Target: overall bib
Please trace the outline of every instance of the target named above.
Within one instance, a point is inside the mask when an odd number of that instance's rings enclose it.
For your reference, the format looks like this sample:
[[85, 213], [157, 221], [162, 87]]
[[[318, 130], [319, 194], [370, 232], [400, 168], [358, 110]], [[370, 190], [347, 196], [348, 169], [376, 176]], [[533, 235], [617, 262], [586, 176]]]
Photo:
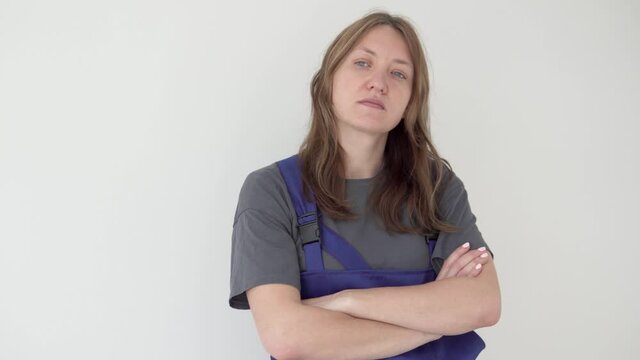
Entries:
[[[301, 299], [307, 299], [332, 294], [347, 289], [363, 289], [377, 287], [417, 285], [435, 281], [436, 275], [430, 260], [428, 269], [405, 271], [372, 269], [358, 251], [346, 240], [331, 229], [323, 225], [314, 201], [307, 201], [303, 196], [301, 175], [298, 162], [298, 155], [276, 162], [288, 189], [289, 195], [297, 215], [298, 228], [301, 235], [306, 266], [306, 271], [301, 271]], [[471, 332], [454, 336], [445, 336], [404, 353], [387, 359], [418, 360], [474, 360], [485, 347], [484, 341], [472, 330]], [[343, 265], [345, 270], [337, 270], [325, 269], [322, 257], [322, 250], [327, 252]], [[437, 234], [434, 239], [425, 237], [429, 250], [429, 256], [433, 255]]]

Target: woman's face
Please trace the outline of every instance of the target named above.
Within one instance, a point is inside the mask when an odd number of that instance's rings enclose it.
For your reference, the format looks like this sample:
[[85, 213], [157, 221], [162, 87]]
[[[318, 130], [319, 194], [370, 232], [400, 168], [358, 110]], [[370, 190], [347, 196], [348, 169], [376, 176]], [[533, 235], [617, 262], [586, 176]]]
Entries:
[[412, 87], [413, 67], [408, 47], [402, 35], [395, 29], [387, 25], [375, 27], [363, 36], [339, 66], [334, 75], [332, 100], [337, 119], [339, 131], [360, 132], [375, 135], [379, 135], [387, 133], [395, 127], [402, 118], [411, 95]]

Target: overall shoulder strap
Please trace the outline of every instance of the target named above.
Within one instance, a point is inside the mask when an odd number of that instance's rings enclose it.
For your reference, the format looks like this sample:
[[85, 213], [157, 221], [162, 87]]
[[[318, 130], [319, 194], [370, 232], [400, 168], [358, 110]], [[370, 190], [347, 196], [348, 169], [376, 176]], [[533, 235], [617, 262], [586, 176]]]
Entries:
[[324, 270], [320, 240], [320, 230], [318, 224], [318, 216], [316, 204], [311, 193], [312, 200], [310, 201], [305, 198], [303, 192], [303, 185], [299, 164], [299, 158], [297, 154], [288, 158], [278, 161], [277, 165], [284, 180], [291, 200], [296, 212], [298, 229], [300, 234], [305, 255], [306, 271]]
[[302, 183], [298, 155], [277, 162], [286, 184], [297, 215], [298, 227], [302, 240], [306, 263], [306, 271], [324, 270], [324, 263], [322, 259], [322, 251], [324, 250], [332, 256], [347, 270], [371, 269], [366, 261], [353, 245], [328, 227], [321, 223], [315, 201], [315, 195], [311, 194], [312, 200], [308, 201], [303, 195]]

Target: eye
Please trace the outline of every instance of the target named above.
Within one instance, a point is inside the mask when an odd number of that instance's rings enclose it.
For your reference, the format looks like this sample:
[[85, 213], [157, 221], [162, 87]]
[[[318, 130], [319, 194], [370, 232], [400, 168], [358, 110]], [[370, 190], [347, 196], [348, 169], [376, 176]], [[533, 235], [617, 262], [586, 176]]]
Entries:
[[361, 60], [357, 60], [359, 61], [354, 62], [355, 65], [359, 67], [369, 67], [369, 63], [367, 61]]
[[405, 76], [402, 72], [398, 71], [393, 71], [395, 72], [392, 72], [393, 75], [397, 77], [404, 80], [405, 79], [407, 79], [406, 74]]

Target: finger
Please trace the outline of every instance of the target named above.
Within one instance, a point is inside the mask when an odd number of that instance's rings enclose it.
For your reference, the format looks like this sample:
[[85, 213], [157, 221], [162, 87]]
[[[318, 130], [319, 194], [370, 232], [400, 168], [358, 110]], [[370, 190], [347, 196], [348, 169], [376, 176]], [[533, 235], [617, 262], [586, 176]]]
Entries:
[[454, 274], [455, 277], [461, 269], [474, 260], [479, 257], [486, 252], [486, 247], [482, 247], [476, 250], [472, 250], [463, 255], [454, 263], [450, 264], [449, 272]]
[[490, 253], [486, 251], [485, 251], [477, 258], [475, 262], [484, 265], [490, 261], [491, 259]]
[[470, 247], [468, 242], [455, 249], [445, 260], [438, 275], [437, 280], [438, 280], [454, 276], [456, 274], [450, 271], [451, 265], [455, 263], [462, 255], [469, 251]]
[[472, 270], [467, 274], [467, 277], [476, 277], [481, 273], [483, 266], [484, 265], [479, 263], [474, 265]]
[[487, 252], [485, 252], [465, 266], [455, 277], [475, 277], [479, 275], [482, 271], [484, 265], [490, 261], [490, 254]]
[[453, 273], [450, 271], [451, 265], [457, 261], [460, 257], [469, 251], [470, 247], [469, 242], [466, 242], [453, 251], [445, 260], [438, 276], [442, 275], [442, 278], [445, 278], [456, 275], [457, 271]]
[[477, 257], [481, 254], [478, 250], [472, 250], [468, 249], [467, 251], [456, 258], [450, 258], [455, 261], [452, 261], [449, 265], [447, 269], [447, 277], [456, 277], [460, 270], [464, 267], [471, 261]]
[[476, 261], [471, 261], [462, 268], [456, 275], [456, 277], [474, 277], [478, 275], [480, 270], [482, 266], [483, 265], [475, 262]]

